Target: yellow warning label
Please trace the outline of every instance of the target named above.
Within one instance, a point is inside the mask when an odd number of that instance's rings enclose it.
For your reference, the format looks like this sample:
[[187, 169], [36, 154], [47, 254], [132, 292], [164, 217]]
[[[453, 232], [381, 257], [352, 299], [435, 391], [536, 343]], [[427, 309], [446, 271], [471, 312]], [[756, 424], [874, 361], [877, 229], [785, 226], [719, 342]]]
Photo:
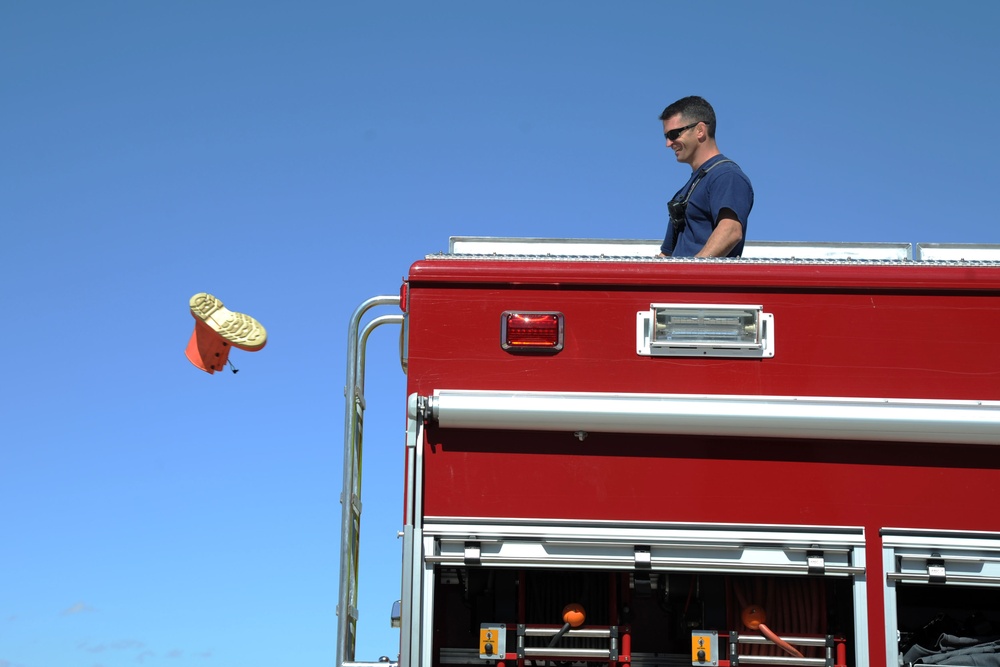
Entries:
[[505, 635], [503, 626], [491, 626], [485, 625], [480, 628], [479, 648], [481, 657], [494, 656], [501, 656], [505, 650]]
[[695, 665], [702, 663], [713, 663], [715, 659], [712, 653], [712, 635], [700, 635], [692, 634], [692, 664]]
[[480, 633], [480, 653], [492, 653], [492, 651], [487, 651], [486, 648], [487, 644], [495, 644], [496, 632], [495, 628], [481, 628]]

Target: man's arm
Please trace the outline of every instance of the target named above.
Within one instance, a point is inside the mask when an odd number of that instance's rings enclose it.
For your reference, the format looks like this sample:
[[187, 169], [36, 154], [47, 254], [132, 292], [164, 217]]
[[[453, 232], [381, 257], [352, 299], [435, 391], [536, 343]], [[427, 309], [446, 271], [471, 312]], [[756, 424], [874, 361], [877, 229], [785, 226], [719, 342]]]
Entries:
[[725, 257], [743, 238], [743, 228], [734, 211], [724, 207], [720, 212], [717, 225], [703, 247], [695, 256], [700, 257]]

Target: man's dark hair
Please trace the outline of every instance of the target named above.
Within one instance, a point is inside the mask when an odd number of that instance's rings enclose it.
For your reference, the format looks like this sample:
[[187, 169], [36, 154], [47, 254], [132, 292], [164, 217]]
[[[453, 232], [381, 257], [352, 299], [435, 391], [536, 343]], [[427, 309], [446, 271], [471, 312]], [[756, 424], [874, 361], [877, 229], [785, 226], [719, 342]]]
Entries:
[[696, 96], [687, 96], [673, 103], [666, 107], [660, 116], [660, 121], [665, 121], [679, 113], [686, 122], [704, 121], [706, 123], [709, 137], [714, 139], [716, 130], [716, 116], [713, 108], [704, 98]]

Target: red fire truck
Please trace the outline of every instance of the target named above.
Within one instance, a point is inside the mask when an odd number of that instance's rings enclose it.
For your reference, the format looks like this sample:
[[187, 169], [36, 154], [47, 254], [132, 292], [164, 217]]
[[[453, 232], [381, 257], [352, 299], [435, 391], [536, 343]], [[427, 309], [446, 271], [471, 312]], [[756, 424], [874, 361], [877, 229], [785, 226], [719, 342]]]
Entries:
[[[355, 660], [365, 341], [373, 328], [385, 323], [402, 324], [401, 356], [407, 379], [405, 463], [402, 588], [395, 615], [402, 632], [397, 664], [407, 667], [470, 666], [609, 665], [737, 667], [742, 664], [894, 667], [923, 660], [946, 664], [993, 664], [1000, 637], [1000, 308], [1000, 246], [751, 243], [740, 260], [656, 259], [656, 242], [532, 239], [452, 238], [449, 251], [414, 262], [398, 296], [374, 297], [354, 312], [349, 338], [337, 667], [366, 665]], [[399, 309], [363, 324], [373, 306]]]

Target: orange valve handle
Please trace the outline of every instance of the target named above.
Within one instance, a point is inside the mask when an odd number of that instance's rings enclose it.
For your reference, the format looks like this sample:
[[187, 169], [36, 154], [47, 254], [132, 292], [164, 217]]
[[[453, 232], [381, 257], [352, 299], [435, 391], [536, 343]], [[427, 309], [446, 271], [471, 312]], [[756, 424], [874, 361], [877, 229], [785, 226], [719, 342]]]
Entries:
[[572, 628], [580, 627], [586, 621], [586, 614], [582, 605], [574, 602], [566, 605], [563, 610], [562, 616], [564, 623], [563, 627], [552, 637], [548, 646], [553, 647], [566, 632]]
[[580, 627], [586, 621], [586, 613], [584, 607], [578, 603], [575, 602], [567, 604], [563, 609], [562, 614], [563, 621], [574, 628]]
[[758, 605], [749, 605], [743, 609], [741, 616], [742, 621], [746, 627], [752, 630], [758, 630], [768, 639], [786, 652], [795, 657], [800, 658], [805, 657], [799, 651], [782, 639], [765, 625], [766, 618], [766, 614], [763, 608]]

